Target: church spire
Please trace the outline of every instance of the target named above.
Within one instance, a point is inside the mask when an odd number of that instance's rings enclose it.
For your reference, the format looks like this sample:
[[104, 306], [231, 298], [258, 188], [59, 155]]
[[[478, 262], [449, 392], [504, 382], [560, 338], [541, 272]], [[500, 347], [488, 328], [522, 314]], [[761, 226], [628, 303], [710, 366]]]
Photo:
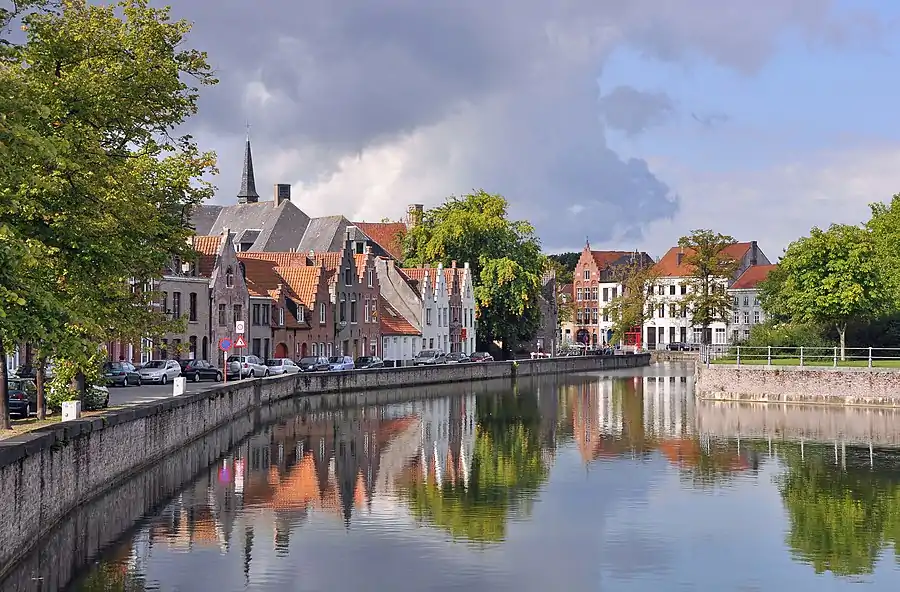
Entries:
[[249, 133], [249, 124], [246, 142], [241, 184], [240, 190], [237, 196], [239, 203], [257, 203], [260, 195], [256, 192]]

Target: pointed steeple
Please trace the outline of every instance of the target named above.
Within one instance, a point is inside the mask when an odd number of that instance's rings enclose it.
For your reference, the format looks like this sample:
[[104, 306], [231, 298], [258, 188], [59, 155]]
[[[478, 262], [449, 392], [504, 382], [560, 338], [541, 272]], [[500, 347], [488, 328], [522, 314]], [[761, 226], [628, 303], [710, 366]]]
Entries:
[[250, 203], [257, 203], [259, 200], [259, 195], [256, 190], [249, 133], [249, 124], [246, 142], [243, 169], [242, 174], [241, 187], [237, 197], [240, 204]]

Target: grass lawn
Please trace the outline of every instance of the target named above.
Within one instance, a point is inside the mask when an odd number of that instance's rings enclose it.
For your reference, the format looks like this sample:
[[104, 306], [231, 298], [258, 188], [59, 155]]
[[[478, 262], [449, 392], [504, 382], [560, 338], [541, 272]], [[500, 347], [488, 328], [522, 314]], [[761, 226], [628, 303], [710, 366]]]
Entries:
[[[873, 359], [872, 366], [879, 368], [900, 368], [900, 359]], [[812, 359], [804, 358], [803, 363], [804, 366], [811, 366], [832, 367], [834, 364], [833, 358], [821, 359]], [[801, 366], [799, 357], [797, 358], [773, 358], [770, 365], [777, 366]], [[856, 359], [854, 360], [838, 360], [838, 367], [868, 367], [868, 359]], [[740, 365], [767, 365], [767, 358], [745, 358], [742, 356]], [[712, 360], [712, 364], [737, 364], [736, 358], [730, 357]]]
[[[43, 420], [38, 420], [36, 416], [25, 419], [13, 419], [11, 422], [12, 426], [12, 430], [0, 430], [0, 440], [6, 439], [20, 435], [45, 426], [57, 423], [61, 421], [61, 414], [53, 414], [48, 416]], [[83, 412], [81, 417], [89, 417], [101, 415], [105, 412], [123, 408], [121, 407], [111, 407], [103, 410]]]

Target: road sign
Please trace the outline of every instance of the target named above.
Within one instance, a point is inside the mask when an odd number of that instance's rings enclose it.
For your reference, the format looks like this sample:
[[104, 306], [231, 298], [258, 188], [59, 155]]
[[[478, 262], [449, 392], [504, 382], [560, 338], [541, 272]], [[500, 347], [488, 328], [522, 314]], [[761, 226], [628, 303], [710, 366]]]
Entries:
[[232, 345], [231, 339], [226, 337], [219, 340], [219, 347], [221, 350], [226, 352], [231, 349]]
[[245, 332], [245, 321], [240, 320], [242, 321], [235, 321], [235, 332], [239, 335], [243, 335]]
[[246, 347], [246, 343], [244, 340], [242, 335], [239, 335], [234, 345], [234, 346], [238, 348], [242, 348]]

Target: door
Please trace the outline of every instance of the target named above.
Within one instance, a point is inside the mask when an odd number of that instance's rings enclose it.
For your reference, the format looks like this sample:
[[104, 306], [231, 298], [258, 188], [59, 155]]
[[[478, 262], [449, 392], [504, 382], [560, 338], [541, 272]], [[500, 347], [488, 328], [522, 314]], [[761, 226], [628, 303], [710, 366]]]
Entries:
[[276, 346], [274, 358], [288, 358], [288, 350], [287, 345], [283, 343], [280, 343]]
[[649, 350], [656, 350], [656, 335], [657, 335], [655, 327], [648, 327], [647, 330], [646, 348]]
[[687, 328], [685, 327], [681, 327], [680, 330], [680, 340], [679, 338], [680, 343], [687, 343]]
[[303, 358], [308, 356], [308, 352], [307, 343], [304, 342], [301, 346], [301, 356], [299, 357]]

